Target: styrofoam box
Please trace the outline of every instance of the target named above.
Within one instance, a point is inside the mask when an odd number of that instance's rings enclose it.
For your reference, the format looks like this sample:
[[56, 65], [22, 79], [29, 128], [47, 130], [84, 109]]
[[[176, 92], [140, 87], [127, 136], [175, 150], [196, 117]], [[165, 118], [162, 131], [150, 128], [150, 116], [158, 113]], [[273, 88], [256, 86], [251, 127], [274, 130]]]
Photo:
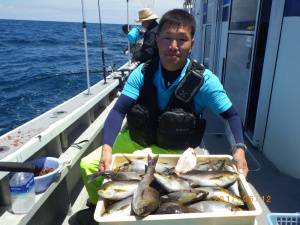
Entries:
[[[101, 216], [105, 211], [104, 205], [102, 200], [99, 200], [96, 207], [94, 215], [94, 219], [102, 225], [130, 225], [128, 224], [143, 225], [198, 225], [202, 224], [209, 225], [221, 225], [225, 224], [232, 225], [251, 225], [255, 224], [255, 217], [261, 214], [262, 210], [257, 200], [249, 186], [244, 176], [240, 174], [239, 178], [240, 194], [244, 199], [248, 199], [247, 204], [249, 210], [245, 211], [240, 211], [221, 213], [217, 212], [211, 213], [194, 213], [176, 214], [154, 215], [150, 215], [141, 219], [134, 216], [104, 217]], [[178, 160], [181, 155], [173, 154], [161, 154], [159, 157], [159, 162], [167, 163], [175, 166]], [[225, 159], [230, 166], [233, 158], [229, 155], [197, 155], [198, 161], [209, 159]], [[126, 161], [122, 154], [113, 154], [111, 170]], [[147, 160], [147, 156], [128, 154], [124, 154], [132, 160], [144, 158]]]

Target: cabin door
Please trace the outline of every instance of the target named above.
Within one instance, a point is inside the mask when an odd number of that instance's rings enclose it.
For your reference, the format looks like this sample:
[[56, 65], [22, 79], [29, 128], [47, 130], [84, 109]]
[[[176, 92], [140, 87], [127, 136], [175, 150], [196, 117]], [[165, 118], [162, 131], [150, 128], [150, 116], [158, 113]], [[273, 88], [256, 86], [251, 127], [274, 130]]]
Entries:
[[253, 53], [253, 49], [255, 37], [260, 0], [253, 0], [249, 1], [241, 0], [231, 0], [231, 11], [229, 23], [227, 49], [225, 62], [225, 71], [223, 80], [226, 91], [238, 112], [244, 124], [246, 120], [248, 101], [249, 91], [251, 80], [251, 73]]
[[202, 54], [203, 64], [204, 64], [206, 68], [208, 68], [215, 73], [217, 73], [218, 61], [217, 62], [218, 57], [219, 47], [220, 38], [219, 40], [220, 26], [220, 22], [219, 18], [220, 10], [222, 5], [220, 1], [216, 0], [204, 0], [203, 3], [202, 10], [203, 8], [203, 25], [202, 30], [203, 50]]

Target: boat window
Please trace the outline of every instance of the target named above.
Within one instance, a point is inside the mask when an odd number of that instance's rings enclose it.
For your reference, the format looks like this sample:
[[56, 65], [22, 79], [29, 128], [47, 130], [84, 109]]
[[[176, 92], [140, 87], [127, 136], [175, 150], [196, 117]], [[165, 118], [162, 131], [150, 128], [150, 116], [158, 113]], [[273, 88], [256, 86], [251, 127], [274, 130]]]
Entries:
[[250, 84], [250, 70], [251, 56], [253, 36], [252, 35], [238, 34], [229, 34], [228, 39], [228, 46], [224, 86], [228, 95], [236, 109], [242, 120], [244, 123], [247, 108], [248, 94], [248, 88]]
[[254, 31], [255, 29], [255, 25], [257, 9], [259, 0], [253, 0], [249, 1], [241, 0], [232, 0], [232, 7], [231, 14], [229, 30], [237, 30]]

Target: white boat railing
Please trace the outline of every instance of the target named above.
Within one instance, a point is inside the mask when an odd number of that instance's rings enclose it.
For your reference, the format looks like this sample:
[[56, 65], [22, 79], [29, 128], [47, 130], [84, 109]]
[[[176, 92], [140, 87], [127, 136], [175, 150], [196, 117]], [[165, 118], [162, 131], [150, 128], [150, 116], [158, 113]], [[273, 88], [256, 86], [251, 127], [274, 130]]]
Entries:
[[84, 140], [88, 140], [88, 142], [84, 142], [80, 144], [80, 148], [72, 145], [63, 153], [60, 155], [59, 159], [66, 163], [61, 172], [59, 180], [51, 184], [51, 186], [43, 193], [36, 195], [36, 199], [34, 207], [30, 211], [29, 213], [16, 215], [11, 213], [12, 212], [7, 211], [1, 216], [0, 220], [0, 224], [5, 224], [16, 225], [20, 225], [27, 224], [34, 215], [47, 199], [59, 185], [75, 165], [79, 161], [82, 156], [89, 148], [93, 148], [92, 144], [93, 144], [95, 139], [97, 138], [103, 127], [106, 118], [115, 101], [113, 101], [101, 114], [75, 141], [76, 144]]
[[[43, 193], [36, 195], [36, 201], [29, 213], [19, 215], [11, 213], [9, 204], [0, 208], [0, 224], [20, 225], [31, 224], [37, 222], [40, 224], [48, 224], [49, 221], [57, 221], [58, 219], [55, 210], [62, 215], [64, 211], [66, 217], [74, 201], [74, 197], [78, 194], [78, 187], [82, 188], [82, 183], [79, 168], [79, 163], [82, 156], [86, 154], [101, 144], [101, 134], [104, 122], [117, 97], [118, 88], [120, 81], [129, 75], [130, 71], [136, 67], [136, 65], [130, 64], [126, 64], [116, 71], [111, 73], [107, 78], [107, 83], [105, 84], [101, 81], [91, 87], [91, 94], [87, 95], [85, 91], [23, 125], [0, 137], [0, 145], [3, 145], [3, 141], [9, 137], [13, 138], [15, 135], [30, 129], [35, 129], [39, 126], [43, 128], [41, 132], [34, 135], [18, 148], [10, 149], [12, 153], [0, 158], [0, 161], [12, 161], [23, 162], [29, 159], [40, 156], [52, 156], [57, 157], [66, 163], [61, 172], [59, 180], [55, 182]], [[8, 179], [8, 172], [0, 172], [0, 202], [3, 206], [3, 202], [9, 196]], [[51, 204], [59, 199], [59, 204], [56, 209], [49, 209]], [[56, 112], [66, 112], [61, 114], [58, 114], [56, 118], [51, 118]], [[40, 218], [47, 218], [48, 222], [43, 223]], [[49, 214], [49, 210], [54, 211]]]
[[[102, 81], [95, 85], [91, 89], [91, 94], [87, 95], [83, 92], [60, 105], [36, 118], [20, 127], [16, 129], [11, 133], [7, 135], [14, 137], [13, 133], [17, 133], [24, 130], [35, 128], [35, 129], [42, 128], [46, 125], [46, 129], [36, 135], [32, 137], [23, 145], [18, 149], [6, 156], [0, 160], [1, 161], [23, 162], [39, 151], [42, 148], [52, 140], [60, 135], [64, 131], [92, 109], [96, 105], [110, 93], [119, 85], [119, 81], [115, 79], [110, 79], [108, 83], [104, 86]], [[52, 118], [54, 112], [65, 112], [66, 115], [62, 118], [58, 120], [53, 123]], [[0, 179], [7, 175], [7, 172], [0, 172]], [[63, 149], [57, 149], [59, 152], [63, 151]], [[93, 120], [93, 118], [87, 118], [87, 120]], [[93, 117], [92, 115], [88, 115], [88, 117]], [[87, 121], [88, 125], [91, 121]]]

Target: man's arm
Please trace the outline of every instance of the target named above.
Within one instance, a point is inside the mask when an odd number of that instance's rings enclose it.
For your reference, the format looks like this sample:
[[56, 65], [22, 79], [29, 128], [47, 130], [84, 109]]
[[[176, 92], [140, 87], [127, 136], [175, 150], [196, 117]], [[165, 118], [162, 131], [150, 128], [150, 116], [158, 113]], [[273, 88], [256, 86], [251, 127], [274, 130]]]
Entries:
[[229, 125], [235, 140], [235, 143], [244, 143], [243, 132], [243, 128], [241, 120], [237, 112], [233, 106], [232, 105], [229, 109], [219, 115], [223, 116], [222, 117], [228, 121]]
[[116, 103], [110, 112], [105, 122], [103, 132], [103, 144], [107, 144], [108, 145], [113, 146], [115, 140], [121, 128], [122, 123], [125, 116], [133, 104], [134, 104], [135, 100], [127, 96], [122, 94], [123, 95], [120, 95]]
[[125, 116], [131, 107], [135, 102], [135, 100], [127, 96], [122, 94], [118, 99], [116, 103], [110, 112], [105, 122], [103, 130], [103, 138], [102, 155], [101, 160], [99, 164], [99, 170], [102, 171], [108, 169], [111, 163], [112, 147], [117, 136], [121, 128], [122, 123]]
[[244, 143], [243, 132], [243, 128], [241, 120], [237, 112], [233, 106], [232, 105], [229, 109], [219, 115], [223, 116], [222, 117], [228, 121], [230, 128], [235, 140], [235, 144], [232, 147], [232, 154], [236, 163], [237, 167], [241, 173], [243, 173], [246, 177], [248, 173], [248, 168], [247, 163], [245, 157], [245, 153], [247, 149], [245, 144]]
[[112, 151], [112, 147], [117, 135], [120, 130], [123, 120], [126, 114], [129, 110], [131, 106], [135, 103], [138, 98], [140, 90], [143, 85], [143, 75], [141, 71], [144, 64], [139, 65], [130, 75], [127, 80], [125, 84], [121, 95], [118, 99], [115, 105], [109, 114], [105, 122], [103, 132], [103, 137], [102, 154], [101, 159], [99, 165], [99, 170], [102, 171], [108, 169], [111, 163]]

